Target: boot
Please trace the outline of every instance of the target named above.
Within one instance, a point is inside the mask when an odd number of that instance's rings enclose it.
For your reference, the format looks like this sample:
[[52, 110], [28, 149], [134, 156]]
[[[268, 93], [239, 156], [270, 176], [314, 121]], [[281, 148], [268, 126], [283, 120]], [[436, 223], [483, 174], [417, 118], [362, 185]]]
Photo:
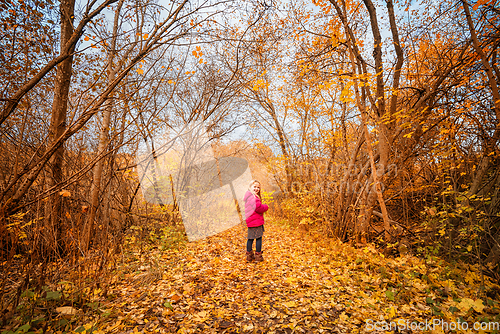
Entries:
[[260, 262], [264, 261], [262, 254], [262, 250], [261, 252], [255, 252], [255, 260], [256, 262]]
[[247, 250], [246, 254], [246, 258], [247, 262], [250, 262], [254, 261], [255, 257], [254, 258], [254, 253], [253, 251], [249, 252]]

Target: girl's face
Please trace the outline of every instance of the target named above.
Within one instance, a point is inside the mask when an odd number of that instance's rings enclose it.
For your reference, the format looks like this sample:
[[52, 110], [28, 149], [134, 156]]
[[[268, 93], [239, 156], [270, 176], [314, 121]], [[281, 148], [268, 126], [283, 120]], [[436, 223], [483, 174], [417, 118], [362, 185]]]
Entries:
[[251, 186], [251, 190], [254, 194], [258, 194], [260, 191], [260, 184], [256, 182]]

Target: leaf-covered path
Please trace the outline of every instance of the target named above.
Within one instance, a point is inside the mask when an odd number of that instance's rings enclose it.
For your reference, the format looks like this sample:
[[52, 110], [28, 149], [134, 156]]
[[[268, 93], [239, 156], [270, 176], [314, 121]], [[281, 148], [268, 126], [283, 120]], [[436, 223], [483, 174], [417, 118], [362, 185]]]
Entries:
[[245, 228], [238, 226], [221, 234], [189, 244], [180, 250], [162, 250], [155, 248], [136, 253], [117, 273], [116, 285], [107, 292], [107, 299], [100, 299], [106, 313], [96, 324], [98, 331], [119, 333], [150, 332], [170, 333], [174, 332], [233, 333], [339, 333], [373, 332], [383, 329], [384, 321], [398, 322], [400, 332], [414, 332], [406, 328], [413, 322], [414, 326], [439, 318], [452, 323], [459, 317], [472, 327], [475, 320], [498, 321], [498, 304], [486, 296], [499, 290], [493, 283], [486, 283], [486, 291], [479, 295], [480, 277], [473, 271], [453, 269], [442, 263], [428, 263], [411, 256], [388, 259], [371, 247], [356, 249], [319, 235], [313, 236], [279, 223], [266, 223], [263, 247], [265, 262], [248, 264], [245, 260]]

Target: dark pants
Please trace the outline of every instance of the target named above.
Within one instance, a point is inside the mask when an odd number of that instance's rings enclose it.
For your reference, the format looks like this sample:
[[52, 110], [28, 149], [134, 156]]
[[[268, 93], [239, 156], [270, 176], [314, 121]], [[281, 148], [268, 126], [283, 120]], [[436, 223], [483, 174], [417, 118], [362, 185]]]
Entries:
[[[255, 239], [256, 241], [256, 252], [261, 252], [262, 250], [262, 237]], [[248, 239], [247, 242], [247, 251], [250, 252], [252, 251], [253, 239]]]

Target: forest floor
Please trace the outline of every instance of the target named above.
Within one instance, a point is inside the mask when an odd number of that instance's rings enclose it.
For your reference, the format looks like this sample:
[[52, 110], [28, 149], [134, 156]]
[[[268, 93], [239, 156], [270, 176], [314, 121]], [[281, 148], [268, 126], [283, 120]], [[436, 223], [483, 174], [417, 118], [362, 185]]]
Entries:
[[468, 266], [454, 267], [440, 260], [421, 259], [409, 254], [393, 258], [385, 257], [372, 246], [355, 248], [318, 234], [303, 232], [280, 221], [266, 222], [263, 246], [264, 262], [247, 263], [245, 259], [246, 229], [240, 225], [217, 235], [192, 243], [178, 242], [174, 248], [169, 240], [160, 238], [146, 244], [130, 236], [108, 282], [92, 292], [93, 313], [82, 316], [76, 305], [68, 305], [66, 310], [58, 310], [60, 318], [73, 319], [59, 324], [59, 328], [45, 325], [46, 332], [68, 332], [93, 333], [318, 333], [372, 333], [395, 332], [399, 333], [426, 332], [440, 333], [458, 326], [457, 332], [470, 333], [493, 332], [500, 322], [499, 286], [480, 275], [478, 271]]

